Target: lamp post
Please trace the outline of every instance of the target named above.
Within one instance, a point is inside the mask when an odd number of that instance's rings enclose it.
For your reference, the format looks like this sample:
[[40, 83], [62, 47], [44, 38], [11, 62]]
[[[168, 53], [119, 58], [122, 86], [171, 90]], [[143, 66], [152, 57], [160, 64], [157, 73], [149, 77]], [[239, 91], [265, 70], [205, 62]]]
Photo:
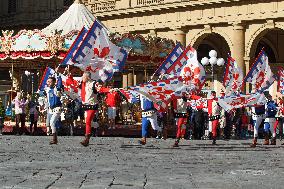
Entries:
[[222, 58], [217, 58], [217, 52], [215, 50], [211, 50], [209, 53], [209, 57], [211, 58], [203, 57], [201, 61], [201, 62], [203, 66], [206, 66], [210, 64], [211, 68], [212, 85], [212, 90], [214, 90], [214, 67], [215, 65], [219, 66], [223, 66], [225, 62], [226, 61]]

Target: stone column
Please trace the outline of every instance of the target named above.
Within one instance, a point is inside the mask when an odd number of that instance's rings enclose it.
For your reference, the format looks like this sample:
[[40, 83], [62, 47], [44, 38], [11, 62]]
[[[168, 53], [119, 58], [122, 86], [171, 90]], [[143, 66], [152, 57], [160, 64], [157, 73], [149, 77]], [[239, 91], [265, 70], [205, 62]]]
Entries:
[[244, 28], [242, 25], [238, 24], [234, 24], [233, 27], [233, 37], [232, 35], [233, 48], [231, 49], [232, 53], [232, 57], [236, 60], [239, 66], [243, 71], [243, 73], [246, 73], [245, 66], [244, 58], [245, 54], [245, 33]]
[[245, 35], [244, 26], [238, 23], [239, 24], [233, 24], [233, 31], [232, 40], [233, 46], [231, 50], [231, 55], [236, 61], [238, 65], [241, 69], [243, 72], [245, 76], [246, 74], [246, 67], [244, 59], [245, 53]]
[[128, 86], [133, 86], [133, 73], [128, 73], [127, 80], [128, 78]]
[[178, 29], [176, 30], [175, 31], [175, 37], [176, 41], [180, 42], [185, 48], [186, 44], [186, 33], [183, 31]]
[[137, 85], [137, 75], [135, 73], [133, 76], [133, 85]]
[[122, 77], [122, 87], [125, 88], [129, 85], [128, 84], [127, 74], [124, 73]]

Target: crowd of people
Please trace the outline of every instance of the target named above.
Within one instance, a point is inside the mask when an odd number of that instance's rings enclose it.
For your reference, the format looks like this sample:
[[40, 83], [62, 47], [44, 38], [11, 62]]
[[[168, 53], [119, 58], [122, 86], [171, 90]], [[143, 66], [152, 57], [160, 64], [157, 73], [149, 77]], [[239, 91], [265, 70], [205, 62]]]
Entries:
[[[173, 146], [177, 148], [181, 139], [211, 139], [214, 146], [217, 139], [241, 139], [254, 138], [251, 147], [257, 146], [257, 138], [264, 137], [264, 145], [269, 145], [269, 136], [271, 135], [271, 145], [275, 145], [277, 134], [282, 140], [284, 118], [283, 97], [278, 94], [277, 99], [273, 100], [271, 94], [266, 94], [267, 101], [266, 104], [250, 107], [239, 108], [226, 112], [218, 103], [216, 96], [216, 92], [212, 91], [210, 98], [206, 98], [206, 94], [185, 94], [180, 98], [173, 97], [167, 112], [158, 112], [155, 108], [153, 101], [141, 94], [138, 104], [129, 104], [124, 96], [116, 89], [111, 86], [103, 87], [96, 82], [90, 79], [90, 73], [86, 72], [82, 75], [81, 94], [80, 99], [73, 99], [63, 94], [63, 85], [60, 77], [49, 77], [47, 81], [47, 86], [43, 93], [24, 96], [24, 92], [18, 92], [16, 97], [13, 101], [14, 107], [16, 125], [14, 130], [17, 135], [25, 134], [25, 124], [28, 119], [30, 123], [28, 132], [32, 135], [37, 135], [38, 131], [37, 126], [39, 121], [46, 122], [47, 134], [53, 136], [49, 144], [58, 144], [58, 130], [62, 124], [69, 129], [69, 134], [74, 136], [74, 129], [79, 123], [75, 120], [80, 120], [79, 125], [85, 124], [85, 137], [81, 144], [88, 147], [90, 138], [99, 126], [106, 125], [108, 129], [115, 129], [117, 118], [121, 119], [121, 124], [125, 124], [128, 118], [141, 117], [135, 120], [141, 123], [142, 137], [139, 143], [145, 146], [148, 133], [148, 126], [151, 125], [157, 138], [167, 138], [167, 127], [175, 125], [176, 129], [176, 139]], [[1, 135], [5, 117], [5, 109], [2, 105], [0, 108], [0, 133]], [[225, 95], [222, 91], [220, 97]]]

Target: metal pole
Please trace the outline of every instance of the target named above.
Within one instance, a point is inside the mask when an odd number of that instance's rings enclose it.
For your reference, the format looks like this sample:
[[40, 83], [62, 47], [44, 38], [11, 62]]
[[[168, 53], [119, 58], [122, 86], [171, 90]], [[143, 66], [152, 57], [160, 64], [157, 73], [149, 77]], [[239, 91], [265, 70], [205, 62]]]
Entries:
[[34, 92], [34, 76], [33, 78], [34, 74], [33, 72], [31, 76], [32, 78], [32, 96]]
[[211, 68], [212, 74], [211, 72], [212, 75], [212, 90], [214, 90], [214, 65], [213, 64], [211, 65], [212, 69]]

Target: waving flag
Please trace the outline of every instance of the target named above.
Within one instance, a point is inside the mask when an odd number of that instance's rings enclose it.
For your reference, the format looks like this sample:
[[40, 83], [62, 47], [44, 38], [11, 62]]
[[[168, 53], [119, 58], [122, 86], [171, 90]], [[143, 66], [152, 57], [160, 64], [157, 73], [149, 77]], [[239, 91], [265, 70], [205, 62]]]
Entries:
[[119, 90], [127, 99], [129, 103], [135, 103], [139, 101], [140, 100], [139, 97], [140, 94], [133, 90], [128, 89], [128, 90], [123, 89], [119, 89]]
[[189, 45], [182, 53], [172, 65], [171, 67], [167, 69], [166, 74], [173, 75], [179, 75], [183, 67], [187, 64], [188, 60], [191, 61], [196, 61], [197, 59], [197, 53], [195, 49]]
[[[105, 77], [106, 78], [105, 72], [113, 72], [120, 71], [123, 69], [128, 53], [124, 49], [117, 46], [112, 43], [109, 39], [107, 34], [107, 30], [97, 21], [95, 21], [83, 40], [77, 51], [72, 59], [76, 66], [80, 67], [84, 71], [88, 70], [92, 74], [92, 78], [96, 77], [98, 70], [103, 70], [98, 74]], [[104, 62], [107, 62], [111, 64], [112, 68], [105, 69], [103, 65]], [[98, 63], [101, 66], [98, 69]], [[111, 74], [107, 74], [108, 76]]]
[[239, 90], [241, 89], [243, 78], [243, 73], [241, 69], [238, 65], [236, 61], [229, 55], [228, 57], [228, 61], [226, 67], [223, 84], [226, 89], [226, 95], [229, 96], [230, 96], [235, 93]]
[[266, 54], [263, 49], [262, 50], [256, 59], [255, 63], [254, 64], [248, 73], [243, 82], [243, 88], [245, 83], [246, 82], [251, 83], [254, 87], [256, 91], [260, 93], [269, 88], [277, 78], [277, 76], [273, 74], [270, 68], [267, 55]]
[[49, 77], [55, 74], [55, 71], [52, 69], [48, 67], [46, 67], [46, 68], [43, 75], [38, 89], [39, 91], [43, 91], [44, 89], [47, 85], [46, 83]]
[[[64, 85], [64, 93], [71, 97], [72, 99], [79, 98], [80, 96], [80, 91], [79, 86], [81, 82], [82, 78], [80, 77], [74, 77], [74, 79], [71, 75], [67, 76], [63, 75], [64, 74], [59, 74], [60, 78], [61, 76], [63, 87]], [[54, 76], [55, 74], [55, 70], [51, 69], [52, 68], [47, 67], [42, 77], [41, 83], [39, 87], [39, 91], [43, 91], [47, 86], [46, 82], [50, 76]]]
[[180, 75], [169, 79], [157, 81], [158, 82], [152, 82], [133, 87], [131, 89], [136, 91], [150, 99], [155, 103], [155, 107], [160, 111], [165, 111], [172, 96], [173, 95], [178, 96], [176, 97], [181, 97], [183, 93], [187, 92], [196, 91], [200, 91], [205, 81], [205, 71], [202, 65], [198, 62], [197, 58], [197, 54], [195, 53], [196, 56], [193, 56], [187, 59], [185, 66], [180, 70]]
[[75, 53], [75, 52], [78, 48], [80, 44], [84, 38], [88, 31], [84, 26], [73, 43], [68, 52], [64, 58], [61, 63], [61, 65], [70, 65], [75, 64], [72, 61], [73, 56]]
[[153, 75], [158, 76], [162, 74], [165, 74], [167, 71], [174, 63], [182, 53], [183, 52], [183, 48], [181, 44], [179, 43], [177, 43], [177, 45], [175, 47], [165, 60], [159, 67], [155, 72]]
[[230, 96], [226, 97], [218, 98], [218, 103], [221, 107], [225, 109], [225, 111], [231, 111], [229, 110], [245, 107], [250, 107], [258, 105], [262, 105], [265, 104], [266, 100], [265, 95], [262, 93], [258, 93], [254, 94], [245, 95], [235, 96]]
[[283, 96], [284, 94], [284, 69], [283, 68], [279, 68], [278, 74], [279, 78], [278, 83], [278, 92], [280, 92]]

